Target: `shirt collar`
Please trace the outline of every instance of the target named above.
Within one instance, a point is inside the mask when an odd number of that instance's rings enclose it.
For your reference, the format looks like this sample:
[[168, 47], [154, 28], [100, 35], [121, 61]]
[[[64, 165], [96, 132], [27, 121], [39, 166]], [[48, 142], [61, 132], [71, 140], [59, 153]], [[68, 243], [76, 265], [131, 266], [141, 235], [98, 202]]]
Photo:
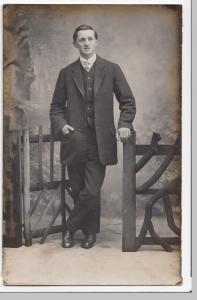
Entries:
[[83, 58], [85, 57], [80, 56], [80, 61], [82, 64], [82, 65], [87, 63], [92, 67], [94, 63], [96, 60], [96, 54], [95, 53], [88, 59]]

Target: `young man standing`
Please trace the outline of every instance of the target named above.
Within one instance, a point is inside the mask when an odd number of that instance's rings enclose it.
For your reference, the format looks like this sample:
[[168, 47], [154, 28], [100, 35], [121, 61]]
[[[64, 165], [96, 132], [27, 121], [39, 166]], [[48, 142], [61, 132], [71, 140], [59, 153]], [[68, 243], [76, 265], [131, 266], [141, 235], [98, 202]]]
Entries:
[[96, 49], [98, 42], [98, 34], [90, 25], [82, 25], [77, 27], [73, 35], [73, 44], [79, 51], [79, 59], [61, 70], [56, 85], [51, 105], [50, 114], [53, 132], [56, 137], [61, 139], [61, 152], [60, 154], [61, 162], [67, 166], [70, 183], [75, 204], [73, 210], [68, 218], [62, 244], [65, 249], [74, 246], [74, 235], [77, 230], [81, 229], [84, 235], [84, 239], [81, 244], [81, 247], [88, 249], [94, 246], [96, 239], [96, 235], [99, 231], [100, 225], [100, 214], [99, 193], [104, 180], [106, 167], [108, 165], [113, 165], [117, 163], [117, 149], [116, 130], [114, 125], [113, 106], [113, 93], [119, 102], [120, 114], [118, 125], [118, 134], [121, 140], [128, 139], [133, 129], [132, 123], [135, 116], [136, 110], [134, 97], [122, 71], [118, 65], [99, 57], [96, 53]]

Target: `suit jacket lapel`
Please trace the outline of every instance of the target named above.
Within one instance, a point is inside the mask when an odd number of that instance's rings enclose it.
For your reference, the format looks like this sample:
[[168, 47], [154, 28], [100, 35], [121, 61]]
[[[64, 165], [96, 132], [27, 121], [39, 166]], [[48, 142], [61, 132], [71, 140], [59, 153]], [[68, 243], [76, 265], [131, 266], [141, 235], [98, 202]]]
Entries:
[[73, 63], [72, 72], [73, 80], [74, 80], [79, 90], [83, 96], [84, 98], [84, 88], [82, 75], [80, 63], [80, 62], [79, 58], [75, 63], [74, 65]]
[[[94, 94], [96, 98], [96, 96], [100, 87], [105, 75], [105, 65], [102, 59], [102, 58], [97, 55], [95, 70], [94, 81]], [[73, 80], [75, 81], [76, 85], [83, 96], [84, 98], [84, 88], [82, 75], [80, 61], [79, 59], [73, 64], [72, 68], [72, 72]]]
[[101, 58], [97, 55], [96, 65], [95, 67], [94, 84], [94, 94], [96, 99], [96, 96], [103, 80], [105, 75], [105, 66], [103, 61], [102, 58]]

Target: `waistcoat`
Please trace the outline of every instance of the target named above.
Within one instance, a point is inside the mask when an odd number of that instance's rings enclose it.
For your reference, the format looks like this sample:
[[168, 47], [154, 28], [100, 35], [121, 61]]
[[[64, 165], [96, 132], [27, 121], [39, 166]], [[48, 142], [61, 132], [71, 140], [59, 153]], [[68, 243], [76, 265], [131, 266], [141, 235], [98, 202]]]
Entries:
[[92, 67], [88, 73], [81, 65], [84, 88], [85, 104], [86, 112], [87, 122], [90, 127], [94, 127], [94, 87], [94, 80], [95, 66], [95, 62]]

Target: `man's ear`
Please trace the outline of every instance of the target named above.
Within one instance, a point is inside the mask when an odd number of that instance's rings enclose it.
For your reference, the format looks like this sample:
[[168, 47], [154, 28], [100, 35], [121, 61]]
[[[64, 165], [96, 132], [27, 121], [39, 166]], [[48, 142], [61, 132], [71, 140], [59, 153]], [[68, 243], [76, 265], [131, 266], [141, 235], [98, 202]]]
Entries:
[[79, 48], [78, 47], [75, 41], [72, 42], [74, 43], [72, 43], [75, 48]]

